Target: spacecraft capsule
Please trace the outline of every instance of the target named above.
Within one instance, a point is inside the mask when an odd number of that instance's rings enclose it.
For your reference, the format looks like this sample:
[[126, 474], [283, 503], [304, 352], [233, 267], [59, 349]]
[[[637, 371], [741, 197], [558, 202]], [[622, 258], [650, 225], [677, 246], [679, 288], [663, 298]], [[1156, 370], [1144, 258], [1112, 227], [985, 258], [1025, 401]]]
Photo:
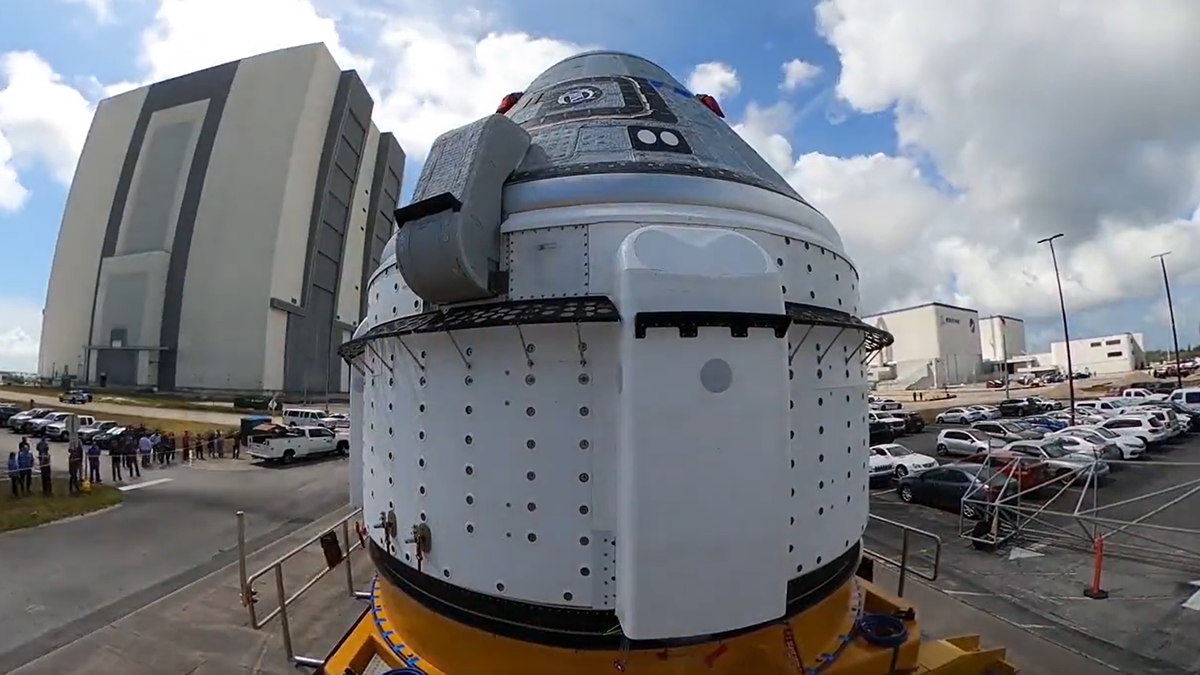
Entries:
[[[648, 649], [737, 637], [829, 600], [855, 572], [868, 515], [866, 355], [891, 337], [859, 320], [859, 276], [834, 228], [725, 122], [716, 101], [705, 101], [650, 61], [620, 52], [589, 52], [566, 59], [537, 77], [523, 93], [506, 95], [497, 113], [442, 135], [433, 145], [409, 205], [395, 211], [397, 230], [369, 284], [367, 314], [342, 353], [352, 367], [352, 492], [371, 523], [369, 550], [388, 594], [458, 626], [526, 644], [603, 653], [628, 640]], [[405, 639], [428, 660], [454, 659], [452, 641], [408, 624]]]

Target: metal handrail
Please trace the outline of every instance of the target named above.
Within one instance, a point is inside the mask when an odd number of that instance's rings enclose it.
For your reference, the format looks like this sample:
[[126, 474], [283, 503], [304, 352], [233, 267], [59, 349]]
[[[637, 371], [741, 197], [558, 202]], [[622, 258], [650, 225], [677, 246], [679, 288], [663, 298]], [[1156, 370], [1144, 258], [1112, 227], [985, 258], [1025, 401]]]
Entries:
[[[344, 566], [347, 591], [350, 597], [362, 599], [370, 595], [355, 591], [351, 562], [351, 554], [362, 547], [360, 541], [350, 539], [350, 522], [362, 514], [362, 509], [358, 508], [253, 574], [247, 574], [245, 516], [244, 511], [237, 511], [237, 525], [239, 573], [242, 602], [247, 607], [251, 628], [258, 629], [275, 617], [279, 616], [285, 652], [289, 661], [296, 665], [318, 667], [323, 665], [322, 660], [296, 655], [294, 651], [287, 608], [334, 568]], [[283, 564], [322, 539], [321, 538], [341, 528], [344, 552], [340, 561], [332, 566], [327, 565], [290, 596], [286, 593], [283, 575]], [[261, 619], [256, 615], [256, 592], [252, 589], [255, 581], [273, 572], [278, 606]]]
[[[864, 545], [864, 552], [874, 560], [898, 570], [897, 597], [903, 597], [906, 586], [906, 579], [910, 573], [917, 577], [931, 582], [937, 580], [940, 570], [940, 561], [942, 546], [942, 538], [936, 534], [876, 515], [870, 514], [868, 519], [887, 525], [899, 528], [902, 532], [901, 553], [899, 561], [867, 549]], [[934, 542], [933, 568], [931, 573], [925, 573], [919, 570], [910, 568], [908, 564], [910, 549], [910, 534], [915, 534]]]

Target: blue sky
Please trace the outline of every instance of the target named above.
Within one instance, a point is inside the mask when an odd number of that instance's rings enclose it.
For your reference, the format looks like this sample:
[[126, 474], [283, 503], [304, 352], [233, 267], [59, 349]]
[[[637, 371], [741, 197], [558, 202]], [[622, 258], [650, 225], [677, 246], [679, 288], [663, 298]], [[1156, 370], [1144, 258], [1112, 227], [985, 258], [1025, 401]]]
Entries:
[[[451, 2], [431, 10], [408, 0], [256, 0], [254, 7], [232, 0], [6, 0], [0, 30], [0, 55], [30, 52], [53, 69], [52, 87], [18, 89], [12, 73], [0, 70], [0, 166], [5, 165], [5, 138], [13, 153], [7, 164], [29, 195], [18, 208], [0, 209], [0, 231], [6, 243], [0, 268], [0, 368], [32, 363], [28, 348], [40, 329], [29, 308], [41, 308], [66, 192], [63, 148], [50, 148], [54, 139], [81, 138], [87, 117], [64, 115], [52, 96], [68, 91], [92, 104], [120, 83], [136, 83], [291, 44], [323, 39], [340, 59], [361, 62], [380, 103], [377, 121], [406, 140], [406, 151], [419, 157], [437, 129], [415, 115], [413, 101], [447, 110], [446, 120], [485, 114], [489, 102], [520, 86], [488, 60], [511, 58], [519, 64], [588, 45], [646, 55], [686, 81], [699, 64], [715, 64], [736, 75], [737, 87], [719, 97], [731, 123], [839, 227], [864, 276], [864, 305], [874, 311], [933, 299], [1026, 318], [1031, 347], [1042, 348], [1059, 332], [1049, 256], [1031, 242], [1056, 230], [1069, 232], [1060, 253], [1074, 332], [1079, 336], [1143, 330], [1152, 349], [1170, 343], [1160, 302], [1162, 280], [1147, 254], [1172, 248], [1181, 343], [1200, 342], [1196, 233], [1196, 164], [1167, 185], [1127, 186], [1148, 146], [1170, 139], [1179, 149], [1153, 160], [1172, 170], [1200, 140], [1185, 121], [1200, 113], [1200, 97], [1176, 97], [1179, 118], [1111, 108], [1080, 125], [1062, 112], [1078, 98], [1134, 91], [1135, 79], [1092, 85], [1104, 64], [1055, 57], [1059, 53], [1114, 53], [1104, 41], [1147, 39], [1137, 25], [1114, 35], [1051, 28], [1066, 19], [1049, 6], [1015, 0], [1028, 20], [1048, 27], [1039, 33], [997, 14], [997, 7], [975, 0], [878, 5], [860, 0], [740, 3], [614, 0], [604, 3], [531, 0]], [[424, 39], [473, 75], [468, 82], [443, 82], [437, 91], [409, 86], [419, 68]], [[784, 64], [795, 59], [815, 67], [816, 75], [791, 92], [782, 88]], [[1187, 41], [1156, 35], [1163, 64], [1182, 62]], [[1126, 75], [1157, 66], [1131, 54]], [[1123, 204], [1086, 196], [1114, 192], [1121, 186]], [[1041, 54], [1043, 67], [1032, 77], [1027, 59]], [[417, 37], [394, 38], [410, 26], [422, 26]], [[495, 44], [507, 45], [498, 58], [486, 56]], [[414, 184], [419, 164], [413, 161], [406, 184]]]

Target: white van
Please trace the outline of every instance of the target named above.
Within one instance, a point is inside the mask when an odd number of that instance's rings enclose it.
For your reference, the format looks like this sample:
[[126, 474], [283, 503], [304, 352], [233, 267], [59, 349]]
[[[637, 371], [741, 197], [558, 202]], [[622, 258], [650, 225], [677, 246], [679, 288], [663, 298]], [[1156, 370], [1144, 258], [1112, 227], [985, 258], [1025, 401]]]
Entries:
[[318, 409], [284, 408], [283, 415], [284, 424], [288, 426], [318, 426], [326, 415], [324, 411]]
[[1187, 387], [1189, 388], [1177, 389], [1170, 394], [1169, 400], [1182, 405], [1188, 409], [1200, 414], [1200, 387]]

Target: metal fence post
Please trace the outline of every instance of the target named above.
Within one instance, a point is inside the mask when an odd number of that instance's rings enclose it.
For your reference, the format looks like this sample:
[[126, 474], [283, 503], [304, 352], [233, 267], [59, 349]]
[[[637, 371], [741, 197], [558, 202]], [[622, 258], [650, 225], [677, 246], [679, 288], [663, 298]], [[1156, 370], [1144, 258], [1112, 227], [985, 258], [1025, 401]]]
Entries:
[[290, 628], [287, 610], [287, 599], [285, 593], [282, 565], [276, 565], [274, 569], [275, 575], [275, 582], [279, 605], [279, 613], [282, 637], [286, 656], [289, 662], [293, 661], [295, 656], [290, 633]]
[[251, 627], [255, 629], [258, 628], [253, 596], [247, 570], [246, 547], [245, 512], [239, 509], [236, 513], [237, 521], [237, 541], [239, 572], [240, 588], [243, 602], [248, 609]]
[[349, 530], [349, 520], [344, 520], [342, 524], [344, 547], [345, 552], [343, 562], [345, 569], [346, 581], [348, 594], [351, 598], [355, 597], [355, 593], [351, 563], [351, 557], [352, 547]]
[[897, 596], [903, 599], [905, 589], [908, 564], [909, 544], [909, 529], [902, 529], [902, 539], [901, 562], [898, 579]]

